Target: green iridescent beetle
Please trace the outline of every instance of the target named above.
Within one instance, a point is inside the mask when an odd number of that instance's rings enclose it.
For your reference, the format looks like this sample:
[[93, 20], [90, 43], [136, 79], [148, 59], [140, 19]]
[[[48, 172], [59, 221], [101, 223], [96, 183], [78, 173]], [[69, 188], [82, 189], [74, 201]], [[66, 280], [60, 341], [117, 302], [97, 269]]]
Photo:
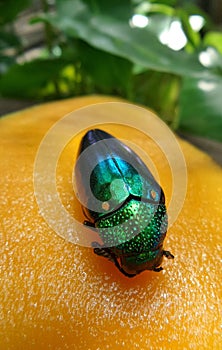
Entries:
[[78, 197], [82, 205], [87, 220], [83, 223], [98, 230], [102, 243], [92, 242], [95, 254], [106, 258], [113, 262], [118, 269], [127, 277], [132, 277], [145, 270], [152, 270], [158, 272], [162, 270], [161, 263], [164, 256], [170, 259], [175, 258], [170, 252], [163, 249], [163, 242], [166, 235], [168, 224], [164, 193], [145, 164], [137, 154], [122, 142], [105, 131], [95, 129], [87, 132], [82, 139], [79, 149], [75, 170], [75, 174]]

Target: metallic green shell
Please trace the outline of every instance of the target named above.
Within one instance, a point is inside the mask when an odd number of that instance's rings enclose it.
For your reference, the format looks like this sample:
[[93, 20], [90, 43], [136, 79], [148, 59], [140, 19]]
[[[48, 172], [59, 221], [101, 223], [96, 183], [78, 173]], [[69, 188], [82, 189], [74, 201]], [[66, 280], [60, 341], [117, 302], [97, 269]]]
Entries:
[[156, 206], [150, 203], [140, 202], [133, 199], [116, 212], [107, 217], [100, 220], [95, 226], [99, 228], [100, 234], [105, 246], [111, 247], [111, 249], [118, 257], [124, 257], [126, 262], [133, 263], [140, 265], [142, 262], [151, 261], [155, 258], [158, 253], [158, 250], [162, 248], [162, 244], [167, 230], [167, 219], [166, 208], [164, 204], [158, 205]]

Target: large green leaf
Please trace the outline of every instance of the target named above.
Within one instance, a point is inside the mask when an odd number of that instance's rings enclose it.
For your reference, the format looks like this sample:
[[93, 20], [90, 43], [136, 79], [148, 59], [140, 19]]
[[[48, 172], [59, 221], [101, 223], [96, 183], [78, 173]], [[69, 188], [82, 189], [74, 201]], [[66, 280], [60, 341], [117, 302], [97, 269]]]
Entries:
[[[94, 14], [103, 14], [101, 15], [107, 14], [110, 16], [117, 18], [121, 20], [126, 20], [130, 18], [131, 15], [132, 17], [133, 12], [132, 1], [130, 0], [120, 0], [122, 1], [116, 0], [109, 1], [99, 0], [82, 0], [89, 8]], [[61, 3], [63, 7], [64, 1], [64, 0], [57, 0], [57, 3]], [[65, 0], [67, 1], [72, 1], [73, 4], [73, 0]]]
[[106, 94], [112, 94], [114, 93], [128, 98], [128, 92], [130, 88], [130, 83], [132, 75], [132, 65], [129, 61], [124, 59], [107, 53], [103, 51], [98, 50], [80, 41], [78, 44], [78, 52], [80, 57], [82, 73], [83, 73], [83, 78], [87, 76], [91, 78], [95, 89], [102, 92]]
[[222, 141], [222, 78], [218, 76], [207, 79], [196, 79], [188, 78], [184, 79], [181, 92], [180, 105], [180, 129], [190, 133], [221, 141]]
[[[147, 29], [131, 28], [128, 21], [120, 20], [118, 17], [110, 16], [107, 12], [95, 11], [87, 4], [77, 0], [74, 3], [69, 0], [60, 0], [58, 9], [55, 15], [44, 15], [40, 19], [48, 22], [67, 36], [71, 37], [80, 38], [92, 46], [99, 49], [127, 59], [134, 63], [146, 68], [164, 72], [168, 72], [181, 75], [198, 76], [202, 76], [208, 72], [200, 63], [197, 55], [193, 55], [182, 52], [175, 52], [160, 43], [154, 34]], [[118, 12], [118, 5], [115, 1], [115, 11]]]

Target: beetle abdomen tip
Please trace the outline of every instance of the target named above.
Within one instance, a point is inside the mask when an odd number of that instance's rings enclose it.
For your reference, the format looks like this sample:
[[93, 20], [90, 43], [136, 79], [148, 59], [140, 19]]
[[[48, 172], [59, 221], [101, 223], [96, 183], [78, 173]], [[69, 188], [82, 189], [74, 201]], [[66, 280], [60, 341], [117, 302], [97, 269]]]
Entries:
[[98, 129], [91, 129], [85, 134], [82, 140], [80, 147], [80, 153], [82, 152], [88, 147], [94, 144], [99, 141], [106, 139], [114, 138], [113, 137], [113, 136], [106, 132], [102, 130]]

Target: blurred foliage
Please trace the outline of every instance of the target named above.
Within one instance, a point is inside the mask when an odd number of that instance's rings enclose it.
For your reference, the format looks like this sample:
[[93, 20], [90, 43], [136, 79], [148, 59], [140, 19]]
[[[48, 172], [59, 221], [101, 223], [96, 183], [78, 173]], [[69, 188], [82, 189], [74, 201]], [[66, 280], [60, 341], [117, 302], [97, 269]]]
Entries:
[[[106, 0], [40, 0], [41, 10], [30, 22], [30, 26], [40, 22], [44, 29], [44, 46], [38, 57], [30, 61], [25, 60], [23, 39], [15, 32], [14, 21], [24, 9], [28, 9], [33, 4], [32, 0], [0, 1], [0, 96], [34, 99], [40, 101], [97, 93], [120, 96], [137, 103], [141, 103], [154, 109], [172, 128], [222, 141], [222, 34], [209, 17], [195, 5], [194, 1], [170, 0], [144, 0]], [[169, 36], [173, 33], [175, 44], [180, 43], [182, 31], [184, 43], [180, 48], [171, 48]], [[197, 30], [192, 25], [191, 18], [195, 14], [204, 24]], [[147, 21], [146, 26], [142, 28], [135, 23], [135, 14], [144, 16], [139, 18]]]

